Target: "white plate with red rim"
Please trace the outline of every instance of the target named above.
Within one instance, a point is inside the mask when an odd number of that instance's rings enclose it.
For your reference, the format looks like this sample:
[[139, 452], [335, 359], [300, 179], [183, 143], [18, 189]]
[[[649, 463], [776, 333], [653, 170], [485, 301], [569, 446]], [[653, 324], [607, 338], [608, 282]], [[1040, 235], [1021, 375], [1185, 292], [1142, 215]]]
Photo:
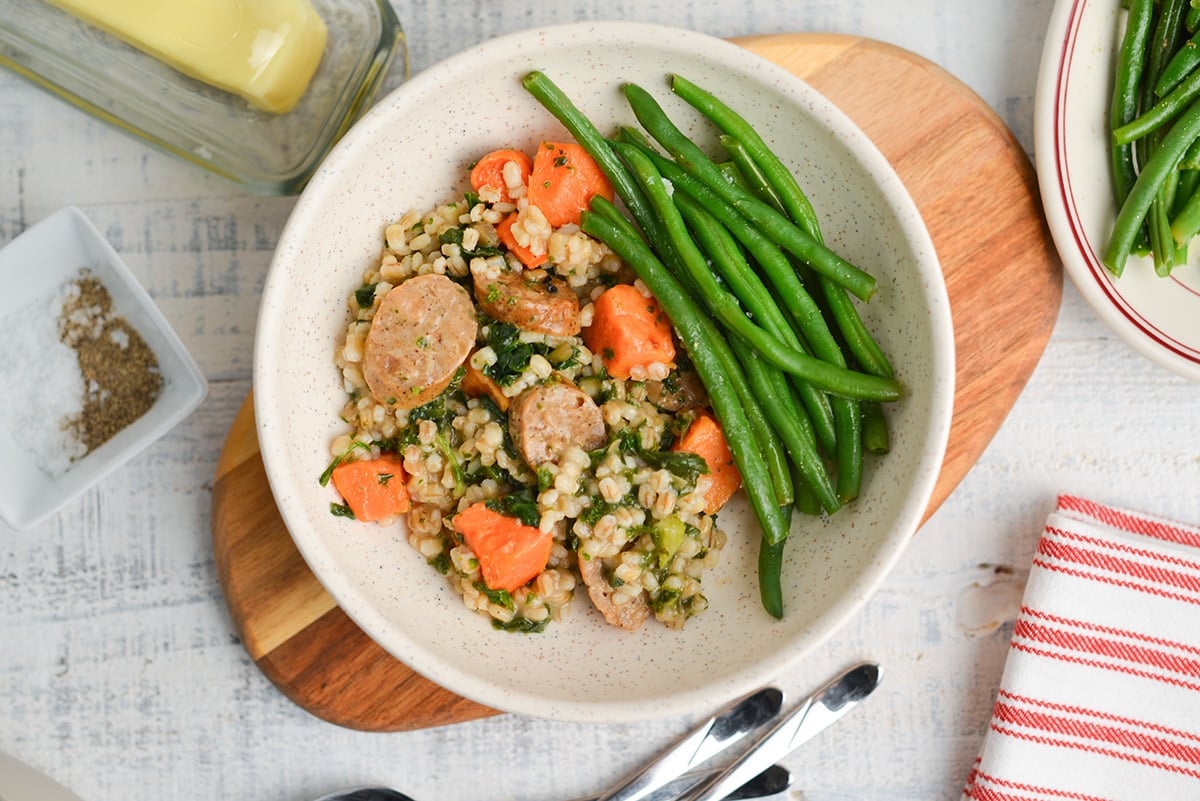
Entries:
[[1108, 114], [1115, 61], [1126, 16], [1120, 0], [1059, 0], [1052, 14], [1045, 43], [1038, 82], [1035, 112], [1035, 152], [1042, 199], [1049, 227], [1068, 274], [1098, 316], [1135, 350], [1171, 371], [1192, 380], [1200, 380], [1200, 247], [1193, 246], [1189, 263], [1177, 266], [1168, 277], [1158, 277], [1149, 258], [1132, 255], [1118, 279], [1100, 261], [1118, 210], [1112, 193], [1108, 146], [1109, 129]]

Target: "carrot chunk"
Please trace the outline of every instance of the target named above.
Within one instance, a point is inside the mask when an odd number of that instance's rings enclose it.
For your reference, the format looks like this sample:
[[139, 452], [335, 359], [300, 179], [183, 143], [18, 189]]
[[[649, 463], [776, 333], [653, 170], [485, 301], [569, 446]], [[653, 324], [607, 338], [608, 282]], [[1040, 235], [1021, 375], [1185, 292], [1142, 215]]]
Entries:
[[550, 225], [556, 228], [569, 223], [579, 224], [583, 211], [588, 209], [591, 198], [598, 194], [613, 201], [613, 188], [600, 168], [581, 146], [575, 143], [542, 142], [535, 155], [527, 193], [529, 202], [541, 210]]
[[552, 544], [551, 534], [490, 509], [485, 502], [478, 502], [456, 515], [453, 520], [453, 526], [477, 558], [485, 582], [490, 589], [513, 591], [537, 577], [544, 569], [549, 560]]
[[705, 496], [705, 513], [714, 514], [720, 510], [741, 485], [742, 479], [729, 448], [722, 429], [714, 416], [702, 411], [693, 421], [681, 438], [673, 445], [672, 450], [694, 453], [702, 458], [708, 466], [712, 482]]
[[505, 166], [511, 162], [516, 165], [520, 178], [520, 185], [526, 185], [532, 171], [533, 163], [529, 156], [515, 149], [503, 148], [488, 153], [479, 159], [471, 169], [469, 180], [474, 190], [478, 192], [488, 187], [498, 191], [502, 202], [513, 202], [504, 175]]
[[491, 377], [473, 367], [468, 359], [465, 365], [465, 371], [459, 388], [469, 397], [478, 397], [487, 396], [497, 405], [502, 412], [507, 411], [510, 401], [508, 397], [504, 395], [502, 387]]
[[353, 513], [356, 519], [362, 521], [375, 521], [390, 518], [409, 511], [412, 505], [406, 485], [407, 479], [400, 457], [392, 454], [385, 454], [376, 459], [349, 461], [340, 464], [332, 471], [332, 482]]
[[495, 226], [497, 234], [502, 244], [519, 259], [524, 266], [529, 269], [534, 269], [545, 263], [549, 257], [546, 253], [536, 254], [529, 248], [519, 244], [511, 229], [518, 216], [515, 211], [505, 217]]
[[657, 363], [670, 364], [675, 358], [675, 348], [671, 323], [655, 299], [646, 297], [630, 284], [618, 284], [606, 290], [595, 302], [592, 323], [582, 331], [583, 339], [590, 350], [600, 355], [610, 375], [622, 379], [629, 378], [634, 367], [645, 367]]

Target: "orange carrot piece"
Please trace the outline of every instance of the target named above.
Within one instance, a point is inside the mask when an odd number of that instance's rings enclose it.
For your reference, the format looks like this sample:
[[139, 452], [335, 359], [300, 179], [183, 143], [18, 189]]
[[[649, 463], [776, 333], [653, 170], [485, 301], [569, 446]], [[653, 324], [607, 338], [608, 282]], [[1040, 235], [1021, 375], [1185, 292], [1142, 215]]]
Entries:
[[502, 244], [519, 259], [526, 268], [535, 269], [545, 263], [549, 257], [546, 253], [535, 254], [528, 248], [519, 244], [511, 230], [518, 215], [515, 211], [504, 218], [495, 226], [497, 234]]
[[410, 497], [406, 487], [407, 477], [400, 457], [393, 454], [383, 454], [378, 459], [347, 461], [340, 464], [332, 471], [332, 482], [353, 513], [356, 519], [362, 521], [375, 521], [390, 518], [409, 511], [411, 507]]
[[499, 191], [501, 202], [513, 202], [504, 175], [505, 164], [514, 161], [520, 172], [520, 184], [526, 185], [533, 168], [533, 163], [529, 156], [519, 150], [503, 148], [488, 153], [479, 159], [472, 168], [470, 174], [470, 182], [476, 193], [488, 187]]
[[618, 284], [606, 290], [595, 302], [592, 323], [582, 331], [584, 342], [593, 353], [599, 353], [610, 375], [622, 379], [629, 378], [634, 367], [646, 367], [655, 363], [671, 364], [676, 354], [671, 323], [655, 299], [646, 297], [631, 284]]
[[507, 411], [510, 399], [504, 395], [503, 390], [499, 384], [489, 376], [473, 367], [468, 359], [465, 365], [465, 371], [460, 386], [463, 393], [470, 397], [488, 396], [493, 400], [502, 412]]
[[601, 195], [610, 201], [614, 198], [612, 186], [600, 168], [581, 146], [575, 143], [542, 142], [535, 155], [527, 193], [528, 201], [542, 211], [550, 225], [556, 228], [569, 223], [579, 224], [582, 212], [588, 209], [591, 197]]
[[478, 502], [453, 517], [453, 526], [477, 558], [486, 585], [491, 589], [512, 591], [521, 587], [539, 575], [548, 563], [552, 546], [552, 535], [488, 508], [485, 502]]
[[712, 482], [705, 496], [707, 514], [714, 514], [720, 510], [741, 485], [742, 481], [722, 429], [714, 416], [707, 412], [701, 412], [693, 421], [681, 438], [673, 445], [672, 450], [694, 453], [703, 458], [708, 467]]

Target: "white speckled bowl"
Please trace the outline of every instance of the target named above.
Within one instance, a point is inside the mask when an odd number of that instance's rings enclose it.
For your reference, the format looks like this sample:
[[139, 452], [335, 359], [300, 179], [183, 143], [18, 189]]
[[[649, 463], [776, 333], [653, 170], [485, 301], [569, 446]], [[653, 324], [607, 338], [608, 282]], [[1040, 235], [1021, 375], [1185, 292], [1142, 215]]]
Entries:
[[[866, 601], [893, 565], [921, 521], [946, 446], [953, 394], [953, 333], [941, 270], [919, 213], [889, 165], [863, 134], [823, 97], [785, 71], [727, 42], [682, 30], [625, 23], [581, 23], [524, 32], [484, 43], [418, 75], [369, 112], [332, 152], [299, 200], [279, 244], [265, 287], [256, 342], [254, 388], [259, 439], [272, 489], [287, 526], [308, 564], [345, 611], [384, 648], [430, 679], [463, 696], [501, 710], [549, 718], [612, 722], [693, 713], [769, 681], [831, 634]], [[757, 524], [739, 495], [719, 517], [730, 538], [720, 566], [704, 578], [711, 608], [677, 633], [652, 622], [634, 634], [609, 628], [581, 597], [567, 620], [536, 636], [495, 631], [484, 617], [467, 612], [445, 583], [407, 544], [404, 531], [346, 521], [329, 514], [334, 491], [318, 487], [344, 397], [331, 354], [347, 320], [344, 299], [379, 252], [382, 228], [409, 208], [427, 208], [464, 190], [466, 165], [499, 144], [533, 148], [541, 138], [565, 136], [556, 121], [519, 85], [521, 75], [542, 68], [603, 130], [634, 121], [618, 89], [622, 81], [636, 81], [657, 95], [674, 118], [704, 141], [712, 138], [667, 87], [666, 74], [674, 70], [727, 99], [755, 124], [808, 188], [832, 246], [876, 275], [880, 289], [863, 314], [893, 360], [910, 394], [889, 408], [894, 448], [886, 458], [869, 460], [861, 499], [826, 522], [804, 521], [795, 527], [785, 566], [785, 619], [777, 622], [761, 610], [756, 587]]]

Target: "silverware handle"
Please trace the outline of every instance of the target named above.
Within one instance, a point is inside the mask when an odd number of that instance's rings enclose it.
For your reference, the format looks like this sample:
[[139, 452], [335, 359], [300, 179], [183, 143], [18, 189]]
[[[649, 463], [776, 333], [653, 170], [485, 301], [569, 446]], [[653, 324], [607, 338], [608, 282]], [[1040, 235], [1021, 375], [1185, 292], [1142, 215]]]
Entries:
[[789, 753], [840, 718], [877, 688], [882, 671], [877, 663], [863, 662], [841, 673], [811, 695], [748, 748], [741, 756], [719, 774], [676, 797], [681, 801], [721, 801], [749, 778]]
[[706, 720], [648, 763], [628, 776], [596, 801], [642, 801], [656, 790], [670, 783], [682, 775], [696, 768], [778, 715], [783, 703], [783, 693], [774, 687], [766, 687], [733, 702]]
[[[791, 776], [787, 769], [779, 765], [772, 765], [736, 789], [725, 797], [725, 801], [731, 801], [767, 798], [786, 791], [791, 784]], [[644, 801], [670, 801], [694, 789], [721, 773], [720, 767], [695, 770], [678, 777], [674, 780], [643, 796]], [[573, 801], [600, 801], [600, 797], [593, 796], [577, 799]]]

